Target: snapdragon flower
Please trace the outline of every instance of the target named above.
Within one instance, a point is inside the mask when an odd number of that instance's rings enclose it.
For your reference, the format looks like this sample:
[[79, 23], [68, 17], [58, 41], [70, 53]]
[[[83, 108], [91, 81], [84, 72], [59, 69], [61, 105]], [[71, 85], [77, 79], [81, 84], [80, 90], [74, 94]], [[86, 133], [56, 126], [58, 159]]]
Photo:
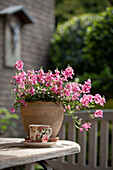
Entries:
[[[63, 71], [59, 71], [57, 68], [54, 72], [54, 74], [50, 69], [49, 71], [45, 73], [42, 67], [38, 71], [30, 70], [24, 71], [23, 68], [24, 63], [21, 60], [17, 61], [14, 67], [18, 70], [17, 71], [10, 82], [10, 86], [11, 86], [13, 90], [12, 91], [14, 94], [14, 103], [13, 107], [9, 108], [14, 113], [18, 106], [24, 105], [26, 108], [27, 106], [26, 102], [38, 101], [42, 100], [47, 101], [52, 101], [56, 102], [57, 101], [62, 102], [64, 108], [64, 112], [68, 113], [71, 116], [76, 127], [82, 132], [84, 128], [87, 132], [91, 127], [91, 124], [87, 122], [83, 124], [82, 123], [82, 119], [78, 119], [78, 117], [73, 114], [75, 112], [79, 110], [81, 110], [93, 107], [96, 105], [104, 106], [105, 101], [106, 102], [104, 97], [103, 97], [99, 94], [95, 94], [94, 97], [91, 93], [90, 95], [91, 84], [91, 80], [89, 79], [84, 82], [84, 84], [80, 84], [74, 80], [72, 81], [74, 73], [74, 70], [69, 66]], [[93, 115], [90, 115], [89, 111], [88, 110], [89, 116], [90, 118], [103, 117], [103, 111], [100, 109], [95, 111]]]

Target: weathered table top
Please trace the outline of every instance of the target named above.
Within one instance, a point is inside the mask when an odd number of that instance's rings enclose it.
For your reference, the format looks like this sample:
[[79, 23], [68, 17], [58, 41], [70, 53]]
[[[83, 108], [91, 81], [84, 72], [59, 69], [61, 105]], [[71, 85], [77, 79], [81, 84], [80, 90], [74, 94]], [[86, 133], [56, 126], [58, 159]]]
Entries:
[[45, 160], [54, 158], [62, 156], [69, 155], [80, 152], [80, 146], [75, 142], [63, 140], [58, 140], [56, 144], [51, 146], [52, 147], [44, 148], [33, 148], [28, 147], [21, 143], [21, 142], [25, 140], [21, 138], [0, 138], [0, 169], [1, 169], [9, 167], [31, 163], [42, 160]]

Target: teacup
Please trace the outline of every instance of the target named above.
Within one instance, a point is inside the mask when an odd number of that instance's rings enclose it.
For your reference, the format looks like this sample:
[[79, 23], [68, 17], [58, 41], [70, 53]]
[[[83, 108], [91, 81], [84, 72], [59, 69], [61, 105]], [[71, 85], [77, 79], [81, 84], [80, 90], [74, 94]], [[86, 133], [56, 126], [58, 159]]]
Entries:
[[52, 133], [52, 128], [50, 128], [50, 125], [29, 125], [30, 131], [30, 140], [33, 142], [40, 142], [44, 143], [48, 142], [48, 140]]

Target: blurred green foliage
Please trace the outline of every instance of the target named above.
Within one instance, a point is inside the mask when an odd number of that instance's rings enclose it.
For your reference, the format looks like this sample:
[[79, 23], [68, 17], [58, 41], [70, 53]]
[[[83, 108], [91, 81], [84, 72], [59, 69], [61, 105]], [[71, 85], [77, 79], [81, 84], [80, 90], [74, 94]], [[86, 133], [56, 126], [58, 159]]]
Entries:
[[87, 13], [97, 13], [105, 10], [107, 8], [105, 7], [112, 6], [113, 4], [113, 0], [56, 0], [55, 7], [56, 24], [57, 26], [57, 23], [61, 23], [68, 20], [69, 19], [70, 19], [74, 16], [76, 16], [80, 14]]
[[75, 17], [61, 25], [61, 24], [57, 26], [56, 32], [55, 32], [51, 41], [51, 47], [49, 53], [50, 59], [50, 63], [49, 68], [54, 69], [57, 67], [60, 69], [65, 69], [68, 65], [72, 66], [76, 74], [77, 75], [74, 76], [79, 77], [81, 83], [82, 82], [90, 77], [92, 81], [92, 94], [97, 93], [104, 94], [106, 98], [113, 98], [113, 47], [113, 8], [107, 8], [106, 11], [98, 14], [86, 14]]
[[7, 130], [9, 125], [15, 126], [15, 123], [10, 120], [14, 119], [18, 119], [18, 115], [16, 114], [10, 113], [5, 107], [1, 107], [0, 110], [0, 135], [4, 133], [5, 131], [6, 130]]

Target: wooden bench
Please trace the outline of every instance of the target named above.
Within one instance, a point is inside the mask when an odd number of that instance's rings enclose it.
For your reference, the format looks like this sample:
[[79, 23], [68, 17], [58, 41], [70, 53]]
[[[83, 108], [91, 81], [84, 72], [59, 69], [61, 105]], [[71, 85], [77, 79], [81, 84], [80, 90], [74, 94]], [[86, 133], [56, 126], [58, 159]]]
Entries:
[[69, 155], [80, 152], [80, 145], [75, 142], [63, 140], [59, 140], [56, 144], [51, 146], [52, 147], [40, 148], [28, 147], [21, 143], [24, 139], [14, 138], [0, 138], [0, 169], [8, 168], [21, 165], [26, 165], [26, 170], [33, 170], [34, 169], [34, 165], [35, 163], [39, 163], [41, 165], [46, 169], [44, 170], [52, 170], [52, 169], [47, 163], [45, 160], [56, 158], [62, 156]]
[[[81, 132], [76, 129], [75, 128], [72, 122], [72, 120], [70, 116], [66, 116], [59, 134], [60, 139], [66, 140], [70, 140], [75, 141], [79, 143], [81, 147], [81, 151], [79, 154], [75, 155], [70, 155], [72, 156], [58, 158], [56, 162], [54, 161], [48, 161], [55, 170], [64, 170], [62, 169], [69, 170], [113, 170], [113, 110], [104, 110], [104, 118], [100, 119], [95, 119], [91, 121], [92, 125], [91, 129], [89, 132], [83, 131], [85, 132]], [[83, 111], [80, 111], [75, 114], [77, 115], [84, 118], [84, 120], [87, 120], [87, 112]], [[94, 110], [90, 112], [94, 113]]]

